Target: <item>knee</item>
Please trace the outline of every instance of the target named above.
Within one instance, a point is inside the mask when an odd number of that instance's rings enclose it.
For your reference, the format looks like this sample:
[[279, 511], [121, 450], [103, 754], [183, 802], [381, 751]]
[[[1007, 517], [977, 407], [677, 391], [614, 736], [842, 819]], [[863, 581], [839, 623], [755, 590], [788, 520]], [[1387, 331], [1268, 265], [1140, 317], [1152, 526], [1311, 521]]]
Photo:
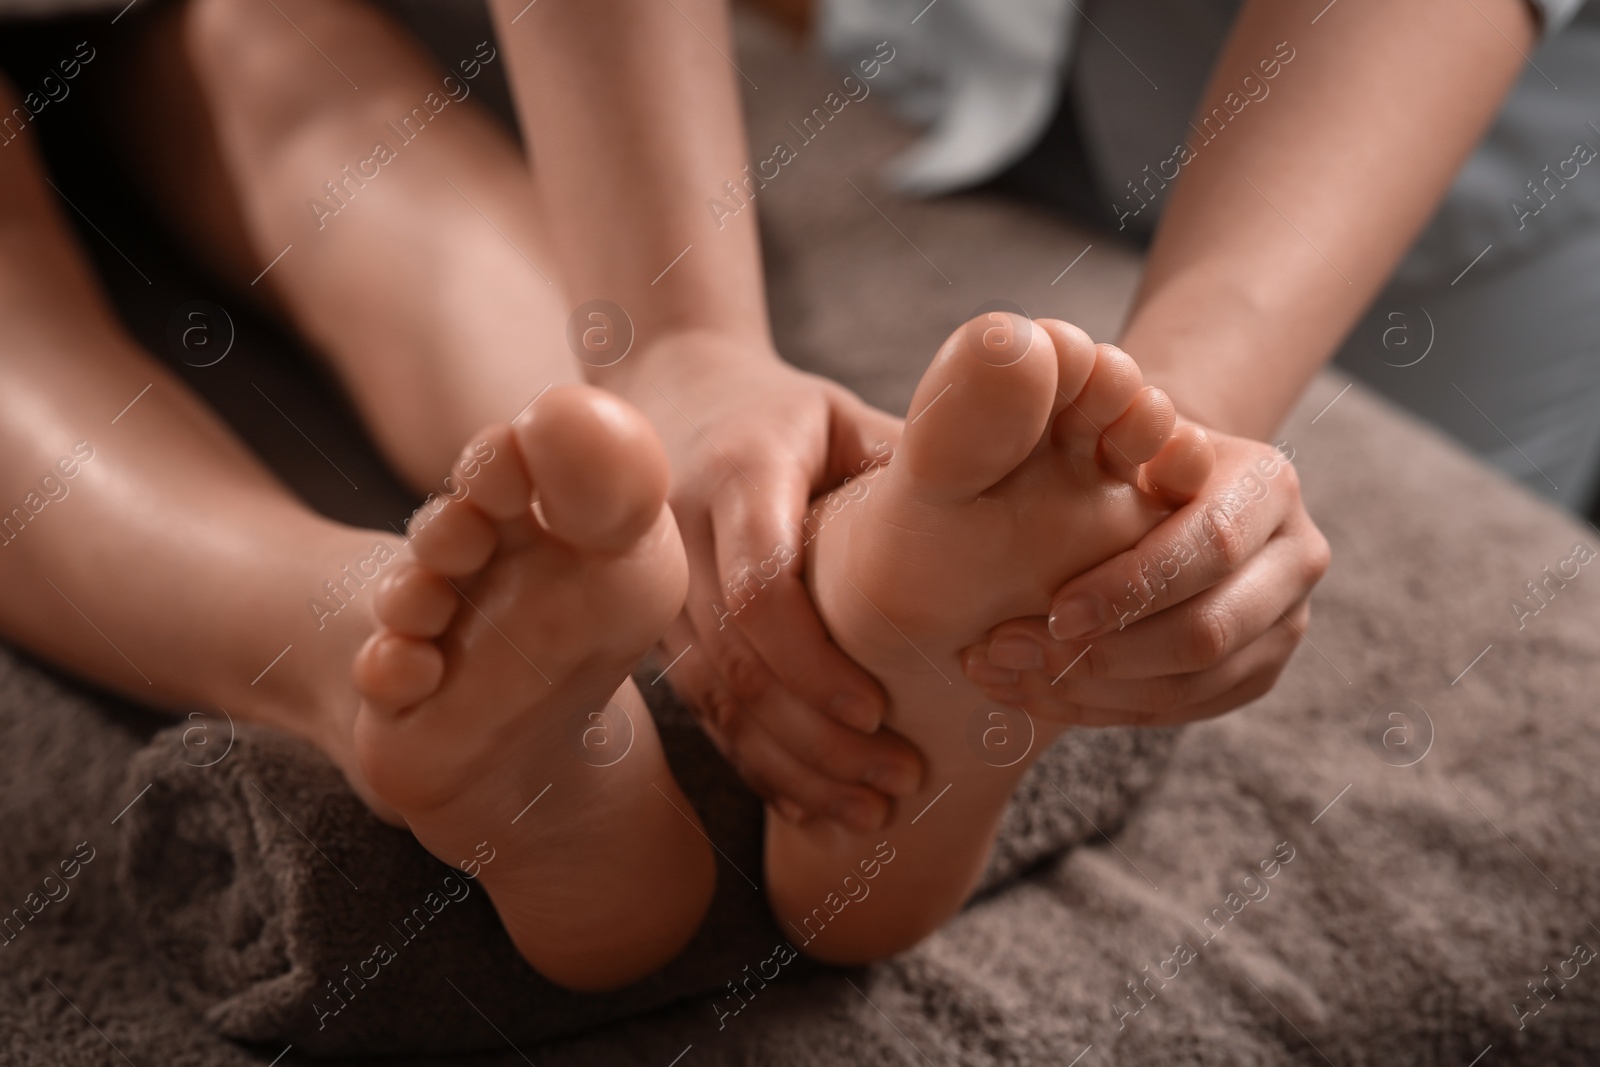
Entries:
[[182, 45], [217, 124], [245, 128], [257, 145], [280, 146], [285, 138], [336, 114], [346, 116], [352, 111], [377, 114], [397, 100], [415, 97], [418, 84], [429, 89], [428, 61], [399, 25], [365, 0], [189, 0], [183, 12]]
[[264, 75], [273, 80], [290, 68], [291, 59], [282, 31], [295, 32], [270, 5], [245, 0], [189, 0], [183, 12], [182, 43], [192, 64], [201, 77], [212, 86], [260, 84]]
[[189, 0], [182, 13], [181, 45], [196, 76], [199, 89], [219, 122], [247, 123], [256, 132], [280, 131], [316, 109], [325, 96], [329, 78], [343, 84], [342, 78], [318, 57], [300, 30], [304, 29], [324, 49], [334, 49], [336, 43], [318, 38], [317, 15], [288, 0], [276, 4], [253, 0]]

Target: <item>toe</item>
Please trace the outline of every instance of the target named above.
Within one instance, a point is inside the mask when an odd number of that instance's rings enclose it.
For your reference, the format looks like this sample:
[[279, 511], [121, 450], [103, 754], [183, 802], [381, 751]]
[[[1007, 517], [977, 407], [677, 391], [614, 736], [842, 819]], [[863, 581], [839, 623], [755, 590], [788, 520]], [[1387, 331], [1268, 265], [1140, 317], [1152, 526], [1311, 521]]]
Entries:
[[1131, 357], [1111, 344], [1097, 345], [1094, 365], [1083, 387], [1056, 420], [1054, 439], [1074, 454], [1091, 455], [1096, 454], [1103, 431], [1126, 413], [1143, 384], [1141, 372]]
[[498, 424], [485, 429], [463, 451], [453, 469], [452, 478], [478, 508], [494, 521], [505, 521], [527, 516], [531, 496], [531, 486], [511, 427], [507, 424]]
[[1142, 468], [1152, 490], [1176, 504], [1189, 501], [1198, 493], [1212, 473], [1215, 461], [1214, 445], [1204, 429], [1191, 422], [1177, 428], [1157, 454]]
[[445, 501], [436, 511], [428, 512], [432, 502], [410, 523], [409, 542], [416, 560], [425, 567], [447, 577], [464, 577], [482, 568], [493, 554], [497, 540], [495, 528], [488, 518], [465, 498]]
[[1022, 316], [996, 312], [973, 320], [954, 333], [942, 346], [915, 392], [899, 452], [920, 493], [947, 499], [969, 499], [1000, 481], [1025, 459], [1039, 442], [1048, 422], [1055, 395], [1057, 360], [1050, 335]]
[[1067, 408], [1070, 400], [1075, 401], [1089, 379], [1097, 360], [1096, 346], [1091, 337], [1079, 327], [1058, 319], [1040, 319], [1035, 323], [1050, 336], [1056, 350], [1058, 363], [1056, 411]]
[[1105, 447], [1101, 458], [1110, 467], [1131, 478], [1136, 474], [1136, 468], [1156, 456], [1170, 439], [1177, 418], [1172, 403], [1164, 392], [1153, 387], [1143, 387], [1124, 414], [1105, 429], [1103, 436]]
[[636, 543], [659, 519], [668, 488], [669, 466], [661, 441], [642, 414], [616, 397], [586, 385], [553, 388], [513, 424], [515, 438], [539, 498], [539, 513], [549, 532], [566, 543], [587, 550], [620, 551]]
[[443, 633], [455, 613], [457, 597], [455, 591], [440, 574], [409, 561], [397, 564], [378, 589], [374, 603], [378, 620], [385, 626], [403, 635], [422, 638], [433, 638]]
[[357, 689], [370, 705], [389, 710], [409, 707], [438, 690], [444, 671], [443, 655], [434, 643], [381, 630], [369, 638], [357, 655], [354, 664], [354, 679]]

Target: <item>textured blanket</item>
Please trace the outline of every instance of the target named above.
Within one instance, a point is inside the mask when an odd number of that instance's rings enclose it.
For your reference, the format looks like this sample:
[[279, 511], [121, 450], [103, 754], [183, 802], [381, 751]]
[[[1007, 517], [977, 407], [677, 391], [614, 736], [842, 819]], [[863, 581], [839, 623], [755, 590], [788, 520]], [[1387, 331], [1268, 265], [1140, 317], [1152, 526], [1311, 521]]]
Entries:
[[[788, 943], [750, 877], [761, 873], [761, 810], [680, 705], [651, 681], [651, 671], [637, 680], [653, 701], [668, 757], [723, 859], [711, 914], [692, 944], [668, 968], [626, 990], [603, 996], [570, 993], [542, 979], [515, 953], [484, 893], [463, 873], [433, 860], [407, 833], [384, 826], [369, 814], [326, 760], [304, 744], [272, 731], [236, 729], [225, 719], [197, 720], [166, 729], [130, 758], [124, 793], [131, 801], [113, 846], [119, 895], [132, 908], [145, 943], [163, 963], [171, 989], [226, 1037], [284, 1043], [319, 1053], [358, 1054], [474, 1050], [500, 1041], [481, 1021], [489, 1015], [508, 1040], [532, 1042], [627, 1017], [690, 996], [727, 996], [726, 983]], [[985, 885], [991, 887], [1096, 832], [1120, 827], [1132, 801], [1161, 771], [1176, 735], [1171, 731], [1079, 732], [1041, 756], [1007, 813]], [[54, 730], [59, 725], [36, 713], [20, 717], [19, 729]], [[80, 743], [121, 742], [88, 721]]]

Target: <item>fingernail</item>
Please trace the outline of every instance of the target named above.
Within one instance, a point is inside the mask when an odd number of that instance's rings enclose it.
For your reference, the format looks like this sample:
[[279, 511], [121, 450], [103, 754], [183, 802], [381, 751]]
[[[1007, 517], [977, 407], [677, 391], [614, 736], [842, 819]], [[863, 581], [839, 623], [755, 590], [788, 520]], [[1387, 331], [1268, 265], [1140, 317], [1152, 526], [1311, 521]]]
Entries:
[[1054, 606], [1048, 621], [1049, 632], [1056, 640], [1072, 640], [1087, 637], [1099, 630], [1105, 623], [1105, 613], [1101, 599], [1091, 595], [1080, 595]]
[[786, 797], [779, 797], [773, 801], [773, 806], [781, 817], [786, 821], [797, 826], [804, 820], [805, 813], [798, 804]]
[[908, 795], [916, 790], [919, 783], [920, 775], [916, 767], [897, 762], [878, 765], [869, 770], [864, 778], [864, 784], [891, 796], [899, 797]]
[[878, 829], [880, 824], [878, 806], [862, 798], [851, 796], [835, 802], [829, 810], [834, 818], [850, 827], [860, 831], [872, 831]]
[[1042, 669], [1045, 663], [1043, 649], [1035, 642], [1022, 636], [1006, 636], [992, 641], [989, 648], [988, 657], [990, 663], [1013, 671]]
[[1018, 671], [997, 666], [988, 660], [974, 658], [966, 664], [966, 674], [971, 681], [982, 687], [1016, 685], [1020, 680], [1021, 676]]
[[845, 691], [834, 696], [830, 702], [830, 708], [836, 717], [848, 725], [867, 733], [875, 732], [881, 724], [880, 710], [876, 701], [862, 693], [851, 691]]

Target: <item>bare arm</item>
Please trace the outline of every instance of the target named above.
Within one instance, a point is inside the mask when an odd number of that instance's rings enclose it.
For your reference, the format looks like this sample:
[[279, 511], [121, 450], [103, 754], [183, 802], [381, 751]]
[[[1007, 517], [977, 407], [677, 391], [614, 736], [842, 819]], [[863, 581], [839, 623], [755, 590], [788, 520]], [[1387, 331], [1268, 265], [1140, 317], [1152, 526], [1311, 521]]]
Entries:
[[[1268, 692], [1304, 634], [1311, 590], [1328, 567], [1330, 549], [1303, 506], [1293, 469], [1263, 443], [1381, 287], [1436, 207], [1517, 77], [1538, 28], [1524, 0], [1338, 0], [1320, 13], [1270, 0], [1247, 0], [1213, 73], [1196, 123], [1285, 42], [1295, 57], [1272, 79], [1270, 95], [1250, 104], [1210, 142], [1196, 136], [1160, 226], [1122, 344], [1184, 414], [1212, 430], [1219, 461], [1203, 492], [1131, 549], [1067, 583], [1054, 597], [1051, 619], [1008, 621], [967, 654], [967, 675], [992, 698], [1088, 725], [1181, 723], [1231, 710]], [[1131, 619], [1125, 612], [1132, 589], [1144, 605]], [[1173, 552], [1192, 561], [1170, 573]], [[1283, 471], [1267, 484], [1255, 472]]]
[[824, 814], [863, 827], [881, 824], [890, 810], [885, 786], [920, 774], [919, 756], [902, 739], [878, 728], [885, 705], [879, 685], [832, 643], [802, 583], [804, 544], [797, 541], [810, 500], [876, 461], [878, 442], [897, 439], [899, 421], [877, 412], [834, 383], [798, 372], [780, 360], [769, 337], [754, 205], [713, 214], [707, 202], [728, 199], [727, 184], [742, 188], [747, 162], [726, 0], [593, 0], [580, 4], [495, 0], [494, 9], [542, 208], [558, 253], [571, 305], [603, 298], [623, 307], [637, 331], [630, 353], [611, 367], [585, 366], [585, 375], [641, 407], [661, 434], [674, 467], [671, 500], [690, 559], [690, 588], [685, 611], [663, 642], [673, 686], [690, 697], [710, 735], [752, 786], [791, 819]]
[[1212, 142], [1197, 144], [1197, 157], [1184, 168], [1157, 233], [1123, 345], [1189, 417], [1222, 431], [1261, 439], [1270, 433], [1382, 286], [1438, 204], [1515, 81], [1535, 38], [1537, 24], [1525, 0], [1339, 0], [1312, 26], [1307, 8], [1268, 0], [1248, 0], [1220, 58], [1198, 114], [1206, 115], [1283, 41], [1295, 55], [1272, 82], [1270, 95], [1249, 107]]
[[[572, 303], [609, 298], [629, 311], [643, 346], [665, 332], [704, 329], [749, 338], [753, 355], [770, 349], [754, 211], [728, 217], [720, 230], [713, 225], [705, 201], [723, 195], [723, 182], [740, 178], [747, 159], [729, 37], [727, 5], [720, 0], [639, 3], [635, 0], [588, 0], [580, 4], [495, 0], [496, 28], [505, 47], [520, 121], [532, 151], [540, 200], [564, 267]], [[626, 359], [610, 376], [634, 370]]]

